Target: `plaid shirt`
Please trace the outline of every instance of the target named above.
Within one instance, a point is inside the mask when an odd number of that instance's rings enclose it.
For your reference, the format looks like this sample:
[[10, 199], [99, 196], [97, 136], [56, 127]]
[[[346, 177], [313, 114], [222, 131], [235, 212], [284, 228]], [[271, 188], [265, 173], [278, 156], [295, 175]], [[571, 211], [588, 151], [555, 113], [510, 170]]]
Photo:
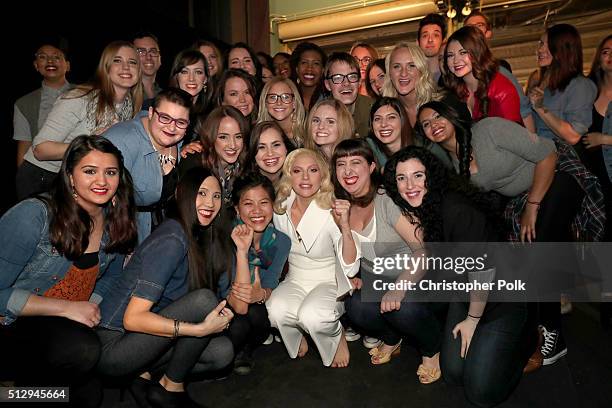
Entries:
[[[589, 172], [579, 159], [574, 149], [566, 143], [555, 138], [558, 156], [556, 171], [562, 171], [573, 177], [585, 193], [580, 208], [572, 222], [572, 230], [577, 241], [598, 241], [602, 238], [606, 219], [604, 199], [599, 182], [596, 176]], [[527, 200], [528, 190], [513, 199], [507, 205], [503, 215], [506, 222], [511, 225], [510, 242], [520, 241], [520, 218]]]

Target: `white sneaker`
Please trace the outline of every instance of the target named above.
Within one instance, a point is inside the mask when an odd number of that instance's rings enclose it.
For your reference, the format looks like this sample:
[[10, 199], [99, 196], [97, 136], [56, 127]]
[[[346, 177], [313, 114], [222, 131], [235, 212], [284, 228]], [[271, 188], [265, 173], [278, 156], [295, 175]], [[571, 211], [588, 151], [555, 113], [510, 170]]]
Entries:
[[372, 349], [378, 347], [383, 343], [380, 339], [373, 337], [368, 336], [364, 336], [362, 342], [365, 348]]
[[274, 340], [274, 337], [271, 333], [267, 338], [262, 344], [264, 345], [268, 345], [272, 344]]
[[355, 331], [352, 327], [345, 327], [344, 332], [344, 336], [345, 334], [346, 341], [350, 342], [358, 340], [361, 338], [361, 335]]
[[280, 336], [276, 336], [275, 334], [274, 339], [277, 343], [282, 343], [282, 338]]

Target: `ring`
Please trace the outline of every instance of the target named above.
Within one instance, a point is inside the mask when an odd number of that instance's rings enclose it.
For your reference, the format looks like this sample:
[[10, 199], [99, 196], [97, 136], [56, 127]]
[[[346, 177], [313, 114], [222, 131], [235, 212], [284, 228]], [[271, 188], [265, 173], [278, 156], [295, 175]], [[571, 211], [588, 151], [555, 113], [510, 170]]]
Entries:
[[229, 322], [225, 327], [225, 329], [228, 329], [230, 325]]

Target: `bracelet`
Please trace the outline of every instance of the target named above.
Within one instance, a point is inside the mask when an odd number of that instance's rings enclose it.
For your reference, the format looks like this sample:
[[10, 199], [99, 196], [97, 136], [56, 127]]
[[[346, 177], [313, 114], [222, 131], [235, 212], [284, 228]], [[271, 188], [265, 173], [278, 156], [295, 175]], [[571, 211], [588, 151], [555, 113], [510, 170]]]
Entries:
[[539, 209], [541, 202], [539, 201], [531, 201], [528, 199], [525, 201], [529, 204], [536, 205]]
[[468, 313], [468, 317], [472, 318], [473, 319], [480, 319], [482, 316], [483, 315], [479, 316], [474, 316]]
[[264, 304], [266, 302], [267, 292], [265, 288], [261, 288], [264, 290], [264, 294], [262, 299], [256, 303], [260, 304]]
[[178, 337], [179, 333], [179, 328], [180, 322], [178, 319], [174, 319], [173, 324], [174, 324], [173, 337], [171, 338], [175, 339]]

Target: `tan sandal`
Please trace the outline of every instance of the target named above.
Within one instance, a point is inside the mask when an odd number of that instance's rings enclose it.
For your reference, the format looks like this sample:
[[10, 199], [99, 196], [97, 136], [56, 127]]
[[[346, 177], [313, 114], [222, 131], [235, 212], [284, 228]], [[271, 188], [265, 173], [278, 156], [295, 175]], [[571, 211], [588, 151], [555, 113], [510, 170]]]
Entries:
[[370, 350], [369, 353], [372, 357], [371, 358], [371, 363], [374, 365], [378, 365], [385, 364], [390, 362], [391, 358], [399, 355], [401, 350], [401, 339], [391, 350], [387, 352], [383, 352], [379, 350], [379, 347], [376, 347]]
[[430, 384], [437, 381], [441, 378], [441, 370], [438, 368], [430, 368], [426, 367], [422, 364], [420, 364], [416, 373], [418, 376], [420, 384]]

